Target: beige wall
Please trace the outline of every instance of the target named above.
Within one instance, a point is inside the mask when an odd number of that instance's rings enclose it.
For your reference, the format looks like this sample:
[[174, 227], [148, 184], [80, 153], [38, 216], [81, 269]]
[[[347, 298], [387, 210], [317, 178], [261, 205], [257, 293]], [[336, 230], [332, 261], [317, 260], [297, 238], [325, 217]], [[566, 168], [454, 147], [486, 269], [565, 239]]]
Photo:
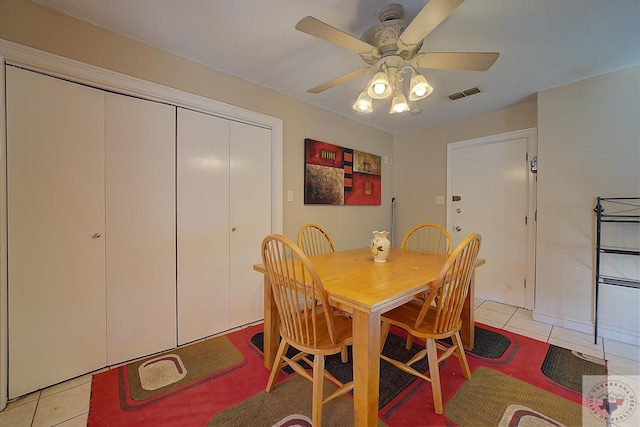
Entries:
[[395, 175], [395, 186], [397, 226], [398, 245], [402, 237], [413, 225], [427, 221], [446, 225], [446, 204], [436, 205], [434, 197], [447, 194], [447, 144], [472, 139], [536, 127], [537, 117], [537, 108], [535, 100], [493, 112], [456, 121], [405, 134], [396, 135], [393, 164]]
[[[409, 133], [393, 136], [268, 89], [186, 60], [66, 16], [26, 0], [0, 0], [0, 38], [279, 118], [284, 122], [284, 233], [294, 239], [301, 224], [314, 221], [325, 226], [333, 236], [338, 247], [344, 249], [368, 244], [373, 229], [390, 229], [392, 196], [397, 199], [397, 233], [400, 237], [414, 224], [423, 221], [446, 222], [445, 205], [435, 205], [435, 195], [446, 195], [446, 144], [528, 128], [538, 127], [539, 174], [538, 191], [538, 243], [536, 316], [551, 322], [581, 329], [588, 328], [592, 322], [593, 296], [593, 203], [598, 194], [611, 196], [640, 194], [639, 162], [640, 72], [639, 67], [540, 92], [538, 99], [486, 114]], [[316, 139], [392, 158], [393, 164], [383, 165], [382, 206], [304, 206], [303, 201], [304, 138]], [[628, 300], [637, 305], [636, 294], [615, 300], [623, 310], [613, 310], [608, 321], [615, 328], [632, 326], [631, 334], [638, 335], [638, 316], [628, 316]], [[294, 202], [287, 202], [286, 192], [294, 191]]]
[[[160, 50], [72, 18], [27, 0], [0, 0], [0, 38], [96, 66], [209, 98], [281, 119], [284, 124], [284, 150], [283, 198], [284, 234], [295, 239], [299, 227], [307, 222], [316, 222], [326, 226], [340, 249], [368, 245], [372, 230], [390, 227], [391, 218], [391, 200], [393, 184], [393, 172], [390, 166], [383, 165], [382, 206], [307, 206], [303, 205], [304, 138], [320, 140], [382, 156], [393, 157], [393, 136], [285, 95], [224, 73], [211, 69]], [[286, 193], [289, 189], [294, 192], [294, 202], [287, 202]]]
[[[541, 91], [538, 96], [538, 188], [537, 201], [538, 213], [536, 318], [562, 325], [590, 333], [594, 306], [595, 220], [594, 209], [597, 196], [610, 197], [640, 197], [640, 67], [633, 67], [560, 87]], [[622, 339], [635, 337], [636, 343], [640, 334], [640, 293], [637, 289], [603, 287], [602, 299], [601, 334]], [[639, 264], [637, 256], [633, 261], [637, 278]]]

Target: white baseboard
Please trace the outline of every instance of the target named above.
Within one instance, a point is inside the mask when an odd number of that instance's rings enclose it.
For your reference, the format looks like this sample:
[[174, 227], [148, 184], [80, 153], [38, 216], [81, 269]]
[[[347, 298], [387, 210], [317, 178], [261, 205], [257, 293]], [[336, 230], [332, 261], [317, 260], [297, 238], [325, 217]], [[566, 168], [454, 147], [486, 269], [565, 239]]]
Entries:
[[557, 326], [589, 334], [593, 334], [593, 322], [578, 318], [572, 318], [558, 314], [559, 313], [548, 312], [538, 309], [533, 309], [533, 320], [538, 321]]
[[[591, 320], [587, 321], [577, 318], [572, 318], [543, 310], [533, 309], [533, 320], [538, 321], [588, 334], [594, 334], [594, 326]], [[618, 341], [635, 345], [640, 345], [640, 336], [638, 336], [638, 331], [629, 330], [621, 327], [617, 327], [613, 328], [609, 325], [599, 325], [598, 332], [599, 337], [609, 338]]]
[[640, 346], [640, 337], [636, 331], [631, 331], [617, 328], [613, 329], [607, 325], [603, 325], [598, 327], [598, 337], [608, 338], [613, 340], [630, 344]]

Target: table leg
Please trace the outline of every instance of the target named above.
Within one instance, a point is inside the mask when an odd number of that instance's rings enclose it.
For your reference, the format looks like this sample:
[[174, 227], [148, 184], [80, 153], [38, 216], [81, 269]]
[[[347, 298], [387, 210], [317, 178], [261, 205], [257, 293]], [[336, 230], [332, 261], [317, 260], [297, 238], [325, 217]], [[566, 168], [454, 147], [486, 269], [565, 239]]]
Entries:
[[378, 406], [380, 355], [380, 313], [368, 313], [353, 309], [353, 338], [354, 394], [354, 420], [355, 426], [378, 426]]
[[267, 275], [265, 273], [264, 280], [264, 321], [263, 342], [264, 364], [265, 368], [271, 370], [277, 351], [279, 344], [279, 319], [276, 305], [272, 298], [272, 289]]
[[463, 345], [466, 350], [472, 350], [474, 346], [474, 325], [475, 321], [474, 318], [475, 296], [475, 268], [472, 274], [469, 289], [463, 307], [462, 314], [461, 312], [462, 327], [460, 333]]

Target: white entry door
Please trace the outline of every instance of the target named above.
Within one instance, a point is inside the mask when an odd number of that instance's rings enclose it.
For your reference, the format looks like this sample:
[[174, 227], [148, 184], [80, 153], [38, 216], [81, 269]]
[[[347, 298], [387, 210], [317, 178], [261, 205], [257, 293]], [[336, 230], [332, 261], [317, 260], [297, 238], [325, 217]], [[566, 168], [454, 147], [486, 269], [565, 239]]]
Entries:
[[448, 148], [448, 227], [456, 246], [471, 232], [482, 234], [482, 244], [479, 257], [486, 259], [486, 264], [476, 270], [476, 297], [520, 307], [533, 308], [534, 264], [535, 199], [533, 190], [535, 177], [529, 170], [528, 152], [532, 157], [535, 149], [535, 131], [529, 130], [450, 144]]

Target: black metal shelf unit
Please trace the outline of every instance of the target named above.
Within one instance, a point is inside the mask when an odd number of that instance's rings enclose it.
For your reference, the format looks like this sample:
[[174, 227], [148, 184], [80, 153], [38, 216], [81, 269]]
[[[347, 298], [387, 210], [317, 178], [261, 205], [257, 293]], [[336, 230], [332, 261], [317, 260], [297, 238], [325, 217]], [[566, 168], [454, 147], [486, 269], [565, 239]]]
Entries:
[[595, 282], [595, 309], [594, 332], [594, 343], [597, 344], [598, 332], [599, 290], [600, 285], [609, 285], [640, 289], [640, 278], [636, 279], [609, 276], [601, 274], [601, 254], [612, 254], [621, 255], [640, 256], [640, 244], [633, 248], [617, 248], [610, 245], [602, 245], [602, 223], [636, 223], [640, 224], [640, 198], [636, 197], [630, 198], [611, 198], [597, 197], [597, 204], [594, 210], [597, 218], [596, 251]]

